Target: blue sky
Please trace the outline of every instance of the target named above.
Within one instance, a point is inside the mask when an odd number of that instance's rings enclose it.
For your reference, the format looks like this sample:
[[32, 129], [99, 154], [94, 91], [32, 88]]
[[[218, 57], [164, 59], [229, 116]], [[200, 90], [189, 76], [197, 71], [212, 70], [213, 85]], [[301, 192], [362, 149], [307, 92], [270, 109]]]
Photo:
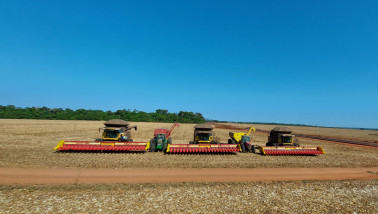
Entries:
[[372, 1], [158, 1], [16, 1], [0, 1], [0, 105], [11, 104], [22, 107], [41, 106], [77, 109], [81, 108], [106, 110], [133, 109], [150, 112], [160, 108], [175, 112], [182, 110], [202, 113], [205, 117], [218, 120], [299, 123], [315, 125], [378, 128], [378, 1]]

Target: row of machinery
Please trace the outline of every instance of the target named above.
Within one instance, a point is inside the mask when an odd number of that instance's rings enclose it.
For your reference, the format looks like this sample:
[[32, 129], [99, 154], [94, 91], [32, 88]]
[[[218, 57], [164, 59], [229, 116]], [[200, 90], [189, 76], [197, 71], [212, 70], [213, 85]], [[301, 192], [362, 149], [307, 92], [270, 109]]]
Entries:
[[132, 126], [124, 120], [114, 119], [104, 123], [105, 127], [98, 130], [102, 132], [102, 138], [95, 141], [60, 141], [54, 149], [58, 151], [152, 151], [150, 152], [161, 151], [168, 153], [226, 153], [249, 152], [255, 153], [258, 149], [262, 155], [311, 155], [324, 154], [322, 147], [301, 147], [290, 129], [283, 127], [277, 127], [270, 132], [266, 146], [261, 146], [253, 145], [252, 141], [251, 132], [255, 132], [255, 128], [251, 127], [247, 133], [243, 132], [229, 132], [230, 138], [227, 143], [220, 143], [214, 132], [212, 126], [208, 124], [199, 124], [194, 127], [194, 131], [193, 140], [186, 144], [173, 144], [170, 136], [175, 127], [179, 127], [179, 123], [174, 123], [170, 129], [162, 128], [154, 130], [154, 136], [149, 142], [134, 142], [129, 131], [133, 129], [137, 130], [137, 126]]

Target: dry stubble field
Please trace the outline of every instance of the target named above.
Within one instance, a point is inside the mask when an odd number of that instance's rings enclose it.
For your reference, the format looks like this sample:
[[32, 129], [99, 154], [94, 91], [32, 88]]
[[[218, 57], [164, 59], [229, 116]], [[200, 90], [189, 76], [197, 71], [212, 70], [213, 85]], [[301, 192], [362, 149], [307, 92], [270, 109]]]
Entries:
[[100, 212], [111, 213], [244, 213], [376, 213], [378, 204], [377, 188], [378, 180], [368, 181], [312, 181], [278, 182], [228, 183], [197, 183], [175, 184], [151, 184], [135, 185], [125, 184], [107, 185], [103, 184], [97, 185], [42, 186], [0, 186], [0, 212], [20, 213], [24, 212], [31, 213], [96, 213]]
[[[0, 167], [41, 168], [75, 168], [79, 167], [100, 168], [213, 168], [266, 168], [289, 167], [293, 168], [300, 167], [369, 167], [378, 165], [378, 150], [329, 143], [311, 140], [300, 140], [301, 145], [313, 145], [322, 146], [327, 154], [318, 156], [304, 156], [300, 157], [290, 156], [268, 157], [255, 154], [219, 155], [165, 155], [161, 153], [56, 153], [52, 150], [60, 140], [94, 140], [101, 136], [97, 129], [104, 125], [99, 121], [59, 121], [37, 120], [0, 120], [0, 142], [1, 148]], [[147, 123], [139, 122], [134, 124], [138, 125], [138, 130], [132, 133], [134, 141], [147, 141], [152, 138], [154, 128], [168, 127], [172, 124]], [[172, 135], [173, 143], [188, 143], [193, 137], [193, 124], [181, 124], [181, 126], [175, 129]], [[266, 134], [255, 133], [253, 139], [256, 145], [265, 145], [267, 138]], [[222, 142], [227, 142], [229, 130], [215, 129], [216, 134]]]
[[[292, 129], [293, 133], [312, 135], [319, 136], [324, 136], [332, 138], [337, 138], [353, 140], [362, 141], [374, 142], [378, 142], [378, 131], [372, 130], [345, 129], [332, 128], [316, 127], [291, 126], [286, 126]], [[272, 129], [278, 125], [271, 125], [257, 124], [256, 123], [255, 128], [268, 131]], [[244, 124], [238, 124], [237, 126], [242, 128], [247, 127], [250, 125]], [[227, 126], [227, 123], [223, 123], [221, 124], [226, 124]]]
[[[163, 211], [176, 213], [185, 212], [235, 212], [268, 213], [276, 212], [291, 213], [317, 213], [322, 212], [345, 213], [373, 213], [377, 211], [377, 180], [369, 181], [317, 181], [283, 182], [228, 183], [180, 184], [112, 185], [68, 185], [4, 186], [0, 186], [0, 213], [13, 212], [125, 212], [159, 212]], [[320, 142], [312, 140], [301, 140], [301, 145], [315, 145], [322, 146], [328, 154], [312, 157], [267, 157], [255, 154], [219, 155], [165, 155], [161, 153], [53, 153], [52, 148], [61, 140], [94, 140], [100, 136], [98, 130], [104, 122], [81, 121], [12, 120], [0, 120], [0, 167], [43, 168], [79, 168], [83, 167], [96, 168], [220, 168], [283, 167], [366, 167], [378, 165], [377, 149], [373, 149]], [[138, 131], [132, 133], [135, 141], [146, 141], [150, 139], [155, 128], [170, 127], [171, 124], [147, 123], [130, 123], [138, 125]], [[187, 143], [192, 137], [194, 124], [182, 124], [172, 135], [173, 143]], [[229, 130], [214, 129], [221, 142], [227, 142]], [[259, 145], [264, 145], [267, 138], [266, 134], [255, 133], [254, 142]]]

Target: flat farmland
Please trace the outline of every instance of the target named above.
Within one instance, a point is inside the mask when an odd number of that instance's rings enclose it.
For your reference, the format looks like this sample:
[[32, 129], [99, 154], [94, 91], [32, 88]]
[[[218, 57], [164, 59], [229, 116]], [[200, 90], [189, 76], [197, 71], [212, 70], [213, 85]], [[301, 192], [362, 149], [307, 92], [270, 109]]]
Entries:
[[[43, 212], [74, 213], [102, 212], [111, 213], [221, 213], [362, 213], [376, 213], [378, 203], [376, 171], [363, 172], [370, 174], [370, 179], [352, 180], [327, 180], [327, 176], [320, 180], [270, 181], [236, 182], [217, 182], [141, 183], [133, 184], [120, 182], [111, 184], [103, 183], [87, 184], [78, 182], [83, 168], [94, 173], [117, 170], [149, 171], [184, 169], [196, 170], [202, 168], [209, 168], [213, 171], [222, 168], [228, 170], [250, 168], [277, 170], [285, 171], [285, 168], [309, 168], [310, 172], [324, 168], [351, 168], [378, 167], [378, 149], [337, 144], [312, 140], [301, 139], [300, 144], [304, 146], [322, 146], [327, 154], [316, 156], [265, 156], [249, 153], [241, 153], [234, 155], [195, 155], [191, 154], [167, 155], [160, 152], [154, 153], [57, 153], [53, 149], [60, 140], [95, 140], [100, 137], [99, 128], [103, 127], [103, 121], [61, 121], [39, 120], [14, 120], [0, 119], [0, 165], [3, 175], [6, 167], [29, 171], [38, 170], [47, 171], [78, 171], [77, 180], [60, 184], [45, 183], [36, 185], [0, 184], [0, 213], [39, 213]], [[138, 131], [132, 131], [133, 141], [148, 141], [153, 135], [153, 130], [157, 128], [168, 128], [173, 124], [159, 123], [130, 123], [138, 126]], [[187, 143], [192, 139], [194, 124], [181, 124], [172, 134], [173, 143]], [[268, 136], [263, 133], [253, 133], [253, 141], [255, 145], [265, 145]], [[221, 142], [227, 142], [229, 129], [215, 128], [215, 132]], [[230, 124], [238, 128], [246, 128], [251, 125]], [[335, 133], [340, 133], [346, 130], [334, 129]], [[357, 137], [365, 135], [358, 132]], [[29, 180], [36, 179], [30, 176]]]
[[[148, 152], [143, 153], [56, 153], [53, 149], [60, 140], [94, 140], [100, 137], [99, 128], [103, 127], [103, 121], [61, 121], [39, 120], [13, 120], [1, 119], [0, 124], [0, 167], [35, 168], [274, 168], [287, 167], [291, 168], [310, 167], [365, 167], [378, 166], [378, 153], [377, 149], [348, 146], [312, 140], [301, 139], [300, 144], [304, 146], [322, 146], [327, 154], [316, 156], [263, 156], [258, 154], [242, 153], [235, 155], [195, 155], [191, 154], [165, 155], [161, 152], [153, 153]], [[132, 125], [138, 125], [138, 131], [132, 131], [133, 141], [148, 141], [153, 135], [153, 130], [157, 128], [169, 128], [172, 124], [159, 123], [131, 122]], [[193, 138], [193, 124], [181, 124], [172, 134], [173, 143], [187, 143]], [[253, 141], [255, 145], [265, 145], [268, 136], [263, 133], [253, 133]], [[229, 129], [214, 129], [215, 133], [221, 142], [227, 142]], [[250, 125], [241, 125], [237, 124], [235, 126], [247, 127]], [[335, 132], [341, 131], [335, 128]]]
[[170, 184], [117, 184], [109, 185], [105, 184], [89, 185], [47, 185], [25, 186], [0, 186], [0, 212], [19, 213], [95, 213], [103, 212], [108, 213], [220, 213], [376, 213], [378, 204], [378, 197], [377, 192], [378, 180], [348, 180], [344, 181], [300, 181], [276, 182], [228, 183], [192, 183]]

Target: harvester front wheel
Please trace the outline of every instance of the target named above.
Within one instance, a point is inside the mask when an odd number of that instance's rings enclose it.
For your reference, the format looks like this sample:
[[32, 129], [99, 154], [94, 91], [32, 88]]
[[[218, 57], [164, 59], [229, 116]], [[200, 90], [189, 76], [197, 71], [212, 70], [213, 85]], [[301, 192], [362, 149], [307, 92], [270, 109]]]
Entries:
[[168, 138], [167, 141], [168, 144], [172, 144], [172, 139], [170, 138]]
[[251, 146], [251, 151], [252, 153], [256, 153], [256, 149], [254, 145]]

